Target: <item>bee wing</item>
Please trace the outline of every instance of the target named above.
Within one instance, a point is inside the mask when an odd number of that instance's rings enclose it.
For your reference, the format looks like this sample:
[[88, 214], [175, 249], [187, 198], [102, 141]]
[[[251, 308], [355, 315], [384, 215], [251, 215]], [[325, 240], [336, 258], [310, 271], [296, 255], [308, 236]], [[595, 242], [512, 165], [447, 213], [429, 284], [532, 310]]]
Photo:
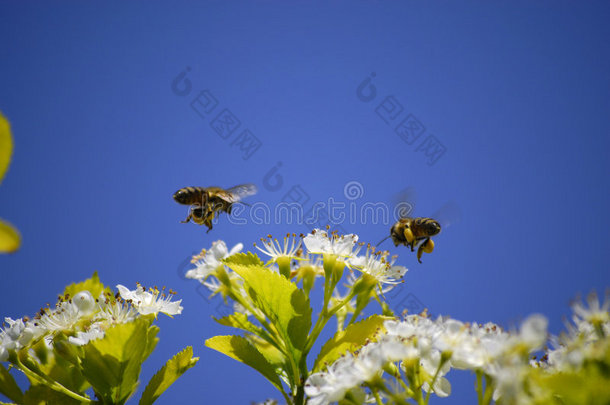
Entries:
[[394, 218], [397, 219], [408, 217], [413, 217], [414, 215], [417, 194], [414, 187], [408, 187], [396, 193], [392, 198], [392, 206]]
[[445, 228], [460, 221], [462, 217], [462, 213], [461, 209], [458, 204], [452, 201], [449, 201], [440, 208], [437, 211], [432, 218], [436, 220], [440, 223], [441, 227]]
[[257, 187], [253, 184], [241, 184], [243, 185], [238, 185], [230, 188], [226, 190], [225, 198], [228, 202], [233, 203], [237, 202], [246, 197], [253, 195], [257, 193]]

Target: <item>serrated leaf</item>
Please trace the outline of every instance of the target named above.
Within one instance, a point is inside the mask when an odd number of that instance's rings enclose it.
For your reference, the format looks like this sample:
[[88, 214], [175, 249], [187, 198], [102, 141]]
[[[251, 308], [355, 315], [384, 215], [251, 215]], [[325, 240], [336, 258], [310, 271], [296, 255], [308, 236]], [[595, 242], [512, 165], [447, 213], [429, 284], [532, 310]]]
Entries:
[[83, 375], [92, 386], [97, 395], [105, 401], [117, 404], [122, 404], [135, 392], [142, 363], [146, 353], [148, 333], [150, 322], [147, 318], [139, 318], [132, 322], [116, 325], [106, 331], [103, 339], [93, 340], [83, 347], [84, 354], [82, 364]]
[[93, 273], [92, 277], [88, 279], [78, 283], [73, 283], [67, 286], [64, 291], [64, 295], [68, 295], [71, 297], [73, 297], [80, 292], [85, 290], [90, 292], [95, 299], [99, 298], [102, 292], [110, 294], [112, 297], [113, 293], [109, 287], [104, 286], [99, 279], [97, 271]]
[[286, 357], [280, 350], [270, 343], [254, 335], [248, 335], [244, 337], [266, 358], [266, 360], [276, 368], [282, 368], [286, 361]]
[[236, 313], [220, 318], [212, 317], [215, 321], [222, 325], [241, 329], [245, 331], [253, 333], [259, 336], [266, 336], [267, 334], [264, 329], [258, 326], [251, 323], [248, 319], [247, 315], [243, 313]]
[[216, 336], [205, 341], [206, 346], [245, 364], [255, 369], [265, 377], [279, 390], [281, 390], [281, 383], [279, 378], [275, 371], [275, 369], [257, 349], [244, 338], [240, 336]]
[[199, 358], [193, 358], [193, 351], [191, 346], [189, 346], [166, 362], [166, 364], [152, 377], [144, 391], [139, 402], [140, 405], [147, 405], [151, 404], [185, 372], [196, 364]]
[[0, 392], [8, 398], [17, 403], [22, 403], [23, 393], [19, 387], [13, 377], [5, 367], [0, 363]]
[[310, 306], [308, 296], [293, 283], [284, 277], [264, 267], [257, 265], [241, 265], [233, 262], [227, 265], [244, 279], [246, 292], [255, 304], [265, 315], [276, 328], [285, 342], [292, 348], [292, 354], [295, 362], [299, 362], [311, 325], [311, 316], [312, 310]]
[[13, 145], [10, 127], [9, 123], [2, 113], [0, 111], [0, 184], [2, 180], [10, 163], [11, 158], [13, 149]]
[[[147, 345], [146, 349], [143, 354], [142, 361], [146, 360], [154, 350], [156, 346], [159, 341], [157, 335], [160, 330], [158, 326], [151, 324], [148, 329], [147, 336]], [[153, 315], [149, 315], [147, 316], [154, 317]]]
[[383, 322], [393, 318], [378, 315], [374, 315], [359, 322], [349, 325], [345, 330], [337, 332], [334, 337], [325, 343], [314, 363], [313, 372], [318, 372], [325, 368], [327, 364], [331, 364], [340, 357], [347, 352], [353, 352], [359, 349], [369, 341], [374, 341], [377, 333], [384, 330]]
[[0, 253], [14, 253], [19, 247], [21, 243], [21, 238], [19, 232], [10, 224], [0, 219]]
[[222, 261], [230, 267], [231, 267], [231, 264], [248, 266], [249, 265], [260, 266], [264, 266], [264, 264], [261, 260], [257, 255], [250, 252], [244, 253], [239, 252], [228, 257]]

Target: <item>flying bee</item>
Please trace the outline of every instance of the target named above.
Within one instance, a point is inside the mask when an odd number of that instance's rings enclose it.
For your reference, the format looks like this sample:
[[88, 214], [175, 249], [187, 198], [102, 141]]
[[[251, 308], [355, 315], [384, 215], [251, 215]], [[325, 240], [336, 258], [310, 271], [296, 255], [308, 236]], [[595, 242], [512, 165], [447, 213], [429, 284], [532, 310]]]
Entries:
[[243, 184], [225, 190], [219, 187], [186, 187], [179, 190], [174, 193], [173, 197], [176, 202], [185, 205], [190, 205], [189, 213], [186, 219], [181, 223], [187, 223], [192, 219], [194, 223], [208, 226], [208, 233], [212, 228], [212, 221], [217, 213], [224, 212], [230, 215], [233, 204], [240, 202], [244, 198], [256, 194], [257, 190], [256, 186], [252, 184]]
[[419, 244], [417, 255], [417, 260], [421, 263], [421, 257], [423, 253], [431, 253], [434, 249], [434, 243], [431, 237], [439, 234], [441, 230], [441, 226], [439, 222], [431, 218], [419, 217], [414, 218], [406, 217], [398, 220], [390, 229], [390, 235], [396, 247], [401, 244], [411, 248], [412, 253], [415, 247]]
[[[438, 235], [441, 231], [441, 223], [447, 226], [451, 223], [457, 221], [461, 216], [459, 208], [453, 203], [446, 203], [434, 216], [436, 219], [425, 217], [413, 217], [410, 214], [414, 206], [414, 202], [408, 202], [406, 210], [403, 204], [398, 213], [400, 217], [396, 223], [394, 223], [390, 229], [390, 235], [382, 240], [379, 244], [389, 238], [391, 238], [395, 246], [403, 245], [409, 247], [412, 252], [418, 247], [417, 254], [418, 263], [422, 263], [421, 258], [424, 253], [430, 253], [434, 250], [435, 244], [431, 237]], [[415, 201], [415, 192], [411, 187], [401, 193], [402, 196], [408, 196], [410, 201]], [[397, 208], [403, 203], [401, 201]]]

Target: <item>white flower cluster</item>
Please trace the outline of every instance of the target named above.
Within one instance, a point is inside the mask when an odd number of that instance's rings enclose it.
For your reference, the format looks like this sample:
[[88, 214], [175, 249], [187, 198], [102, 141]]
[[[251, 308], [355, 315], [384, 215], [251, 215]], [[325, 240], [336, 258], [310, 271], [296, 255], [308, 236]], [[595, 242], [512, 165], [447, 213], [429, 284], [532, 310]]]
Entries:
[[[315, 228], [310, 234], [303, 237], [302, 242], [309, 254], [303, 252], [301, 248], [301, 241], [296, 239], [296, 235], [287, 235], [283, 240], [283, 244], [269, 235], [267, 239], [262, 239], [262, 247], [255, 246], [260, 251], [271, 258], [270, 262], [275, 263], [284, 258], [299, 259], [298, 267], [310, 266], [315, 269], [320, 268], [320, 255], [331, 255], [343, 260], [346, 266], [371, 276], [376, 280], [383, 292], [387, 292], [400, 282], [407, 270], [404, 266], [394, 265], [396, 258], [388, 258], [388, 252], [375, 252], [374, 248], [369, 247], [365, 255], [357, 256], [363, 245], [358, 243], [358, 236], [353, 234], [340, 235]], [[187, 271], [186, 278], [197, 279], [214, 294], [222, 287], [216, 276], [218, 268], [224, 268], [231, 278], [235, 274], [222, 264], [222, 260], [242, 250], [244, 245], [240, 243], [229, 250], [224, 240], [214, 241], [210, 250], [204, 250], [193, 258], [192, 262], [196, 268]], [[352, 275], [350, 281], [352, 285], [358, 277]], [[315, 275], [324, 275], [321, 269]]]
[[[544, 399], [545, 392], [533, 392], [527, 381], [528, 376], [534, 368], [540, 368], [548, 375], [578, 370], [593, 359], [603, 362], [610, 351], [610, 300], [608, 296], [601, 306], [595, 294], [588, 297], [588, 308], [578, 301], [572, 307], [573, 311], [572, 324], [567, 325], [568, 331], [558, 337], [550, 337], [551, 349], [547, 349], [540, 361], [530, 360], [532, 353], [541, 350], [548, 341], [547, 330], [548, 321], [544, 316], [535, 314], [525, 319], [518, 331], [506, 332], [493, 323], [481, 324], [469, 324], [442, 317], [432, 320], [420, 315], [410, 315], [401, 320], [390, 320], [385, 322], [385, 331], [355, 354], [348, 353], [329, 366], [325, 371], [313, 374], [307, 379], [306, 392], [310, 399], [309, 405], [327, 404], [342, 399], [347, 393], [365, 395], [363, 387], [381, 377], [391, 363], [397, 363], [401, 372], [406, 375], [417, 366], [423, 391], [431, 390], [440, 397], [450, 395], [451, 387], [445, 376], [451, 368], [475, 371], [478, 376], [488, 377], [494, 400], [501, 399], [502, 403], [529, 404], [534, 402], [532, 395], [539, 395]], [[392, 395], [404, 398], [412, 393], [406, 393], [404, 384], [392, 384]], [[383, 391], [380, 396], [388, 396]]]
[[[204, 281], [218, 269], [218, 267], [223, 266], [222, 260], [232, 255], [240, 252], [243, 248], [243, 244], [240, 243], [236, 245], [229, 251], [225, 242], [221, 240], [214, 242], [209, 250], [203, 250], [200, 254], [193, 257], [192, 263], [195, 264], [195, 268], [187, 271], [186, 278], [194, 279]], [[216, 290], [213, 285], [207, 287], [213, 291]]]
[[6, 327], [0, 330], [0, 362], [8, 360], [10, 351], [22, 349], [40, 338], [44, 338], [48, 346], [57, 332], [65, 332], [69, 337], [69, 341], [76, 345], [83, 345], [94, 339], [103, 338], [105, 330], [116, 324], [131, 322], [141, 315], [164, 313], [170, 316], [180, 314], [183, 308], [179, 305], [181, 301], [171, 301], [171, 295], [167, 295], [155, 289], [146, 290], [139, 284], [136, 290], [132, 291], [121, 285], [117, 285], [121, 298], [101, 296], [96, 300], [89, 291], [81, 291], [74, 296], [61, 299], [53, 309], [45, 309], [31, 320], [27, 317], [15, 320], [9, 317], [5, 318]]
[[[507, 333], [494, 324], [466, 324], [456, 320], [439, 317], [434, 321], [423, 316], [409, 315], [401, 321], [391, 320], [385, 322], [385, 332], [378, 337], [375, 342], [368, 343], [356, 354], [347, 354], [329, 366], [327, 370], [310, 376], [306, 385], [306, 392], [312, 405], [327, 404], [342, 399], [348, 391], [361, 390], [360, 386], [380, 377], [389, 363], [397, 363], [402, 372], [407, 374], [416, 366], [424, 391], [429, 391], [431, 386], [433, 392], [442, 397], [449, 395], [451, 390], [450, 382], [444, 377], [452, 368], [479, 371], [496, 378], [498, 382], [496, 397], [503, 395], [510, 387], [503, 387], [506, 368], [506, 363], [515, 362], [527, 365], [527, 355], [540, 348], [546, 339], [546, 318], [534, 314], [523, 323], [518, 333]], [[521, 358], [525, 354], [524, 360], [516, 361]], [[399, 391], [394, 395], [402, 395]]]
[[[394, 265], [396, 257], [388, 258], [389, 253], [384, 251], [377, 251], [369, 245], [364, 256], [358, 254], [364, 244], [358, 244], [358, 236], [353, 234], [341, 236], [336, 234], [329, 234], [325, 231], [317, 229], [305, 237], [303, 241], [310, 253], [325, 254], [331, 254], [342, 258], [348, 267], [355, 269], [374, 278], [379, 286], [382, 287], [382, 292], [386, 292], [390, 290], [397, 284], [408, 270], [403, 266]], [[350, 276], [350, 283], [353, 284], [358, 277]]]
[[551, 337], [551, 343], [552, 349], [548, 350], [543, 361], [537, 364], [549, 371], [559, 371], [578, 370], [586, 359], [598, 359], [604, 356], [610, 343], [606, 338], [610, 336], [610, 297], [606, 297], [601, 306], [596, 295], [591, 293], [587, 298], [588, 308], [580, 302], [575, 302], [572, 306], [573, 312], [572, 323], [567, 325], [567, 332], [557, 337]]
[[193, 257], [192, 262], [195, 266], [195, 268], [187, 271], [185, 277], [188, 278], [198, 280], [207, 288], [211, 291], [213, 295], [226, 290], [218, 278], [221, 277], [219, 271], [227, 277], [239, 289], [243, 283], [240, 277], [222, 263], [222, 260], [239, 252], [243, 249], [243, 244], [239, 243], [229, 250], [225, 242], [220, 240], [214, 242], [209, 250], [202, 250], [200, 254]]

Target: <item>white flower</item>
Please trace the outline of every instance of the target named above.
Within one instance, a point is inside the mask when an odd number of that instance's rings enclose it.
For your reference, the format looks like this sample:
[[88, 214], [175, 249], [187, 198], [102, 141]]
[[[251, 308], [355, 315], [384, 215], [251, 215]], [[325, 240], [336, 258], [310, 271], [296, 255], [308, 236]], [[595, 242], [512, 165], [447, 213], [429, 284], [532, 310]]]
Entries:
[[[389, 291], [397, 284], [402, 283], [401, 279], [408, 270], [403, 266], [394, 265], [395, 258], [388, 260], [387, 259], [388, 252], [379, 253], [375, 253], [373, 248], [368, 248], [365, 256], [358, 256], [349, 260], [349, 265], [354, 268], [375, 278], [383, 293]], [[383, 284], [385, 287], [381, 288]]]
[[480, 345], [473, 337], [470, 333], [470, 329], [460, 321], [451, 319], [447, 319], [442, 322], [442, 329], [435, 335], [433, 345], [436, 348], [441, 352], [448, 353], [451, 355], [451, 365], [456, 368], [461, 369], [476, 369], [482, 367], [484, 363]]
[[95, 308], [96, 304], [95, 300], [90, 292], [85, 290], [76, 294], [71, 300], [81, 313], [82, 314], [88, 314], [92, 312]]
[[572, 309], [574, 313], [573, 320], [576, 325], [578, 325], [585, 321], [592, 324], [600, 324], [610, 322], [610, 299], [607, 295], [601, 307], [597, 295], [594, 293], [590, 293], [587, 298], [588, 308], [586, 308], [579, 300], [572, 305]]
[[301, 240], [296, 238], [296, 234], [288, 235], [283, 238], [283, 245], [277, 239], [273, 239], [269, 234], [269, 238], [260, 238], [264, 248], [261, 248], [255, 245], [256, 249], [271, 257], [271, 261], [275, 261], [279, 258], [283, 257], [288, 258], [293, 258], [299, 255], [298, 253], [301, 246]]
[[208, 251], [204, 251], [199, 255], [194, 257], [195, 261], [194, 263], [196, 267], [186, 272], [186, 278], [202, 280], [206, 279], [211, 274], [220, 266], [222, 266], [222, 260], [230, 256], [239, 252], [243, 249], [243, 244], [239, 243], [236, 245], [229, 251], [225, 242], [220, 240], [213, 242], [212, 246]]
[[[449, 396], [451, 393], [451, 384], [446, 378], [439, 375], [435, 381], [433, 387], [433, 392], [438, 396], [442, 398]], [[422, 385], [422, 389], [427, 392], [430, 390], [430, 385], [428, 381], [425, 381]]]
[[104, 331], [101, 325], [98, 323], [92, 325], [88, 330], [84, 332], [80, 331], [76, 333], [76, 336], [71, 336], [68, 338], [69, 342], [75, 345], [80, 346], [87, 344], [89, 341], [103, 338], [105, 335]]
[[547, 334], [548, 320], [543, 315], [537, 314], [532, 314], [521, 325], [519, 336], [522, 342], [526, 344], [531, 350], [537, 350], [546, 342]]
[[0, 329], [0, 362], [5, 361], [8, 357], [8, 350], [19, 350], [29, 343], [30, 341], [43, 333], [41, 329], [32, 324], [31, 321], [25, 322], [21, 318], [14, 321], [11, 317], [6, 317], [4, 322], [8, 325], [4, 329]]
[[138, 283], [137, 290], [131, 291], [122, 285], [117, 285], [120, 294], [123, 299], [131, 303], [138, 312], [143, 315], [152, 314], [156, 314], [160, 312], [164, 313], [169, 316], [180, 314], [183, 308], [180, 304], [181, 300], [172, 302], [171, 300], [172, 296], [162, 293], [155, 288], [147, 291], [140, 285]]
[[358, 236], [354, 234], [343, 235], [331, 234], [329, 237], [327, 232], [319, 229], [315, 229], [303, 239], [303, 242], [310, 253], [323, 254], [330, 254], [342, 257], [353, 257], [353, 250], [358, 240]]
[[305, 393], [309, 399], [307, 405], [324, 405], [341, 400], [349, 389], [359, 384], [360, 380], [351, 372], [353, 368], [353, 357], [350, 353], [331, 364], [325, 372], [314, 373], [308, 377], [305, 386]]
[[46, 311], [41, 317], [39, 323], [45, 329], [50, 332], [69, 330], [73, 330], [75, 326], [81, 319], [84, 314], [74, 302], [66, 301], [58, 302], [55, 309]]
[[130, 306], [119, 300], [113, 300], [100, 308], [102, 309], [96, 314], [96, 318], [103, 320], [110, 324], [119, 324], [131, 322], [136, 318], [138, 314], [136, 310]]
[[14, 320], [10, 317], [6, 317], [4, 322], [8, 324], [8, 327], [3, 330], [3, 333], [7, 339], [8, 338], [13, 341], [19, 340], [21, 334], [25, 328], [25, 324], [21, 318]]

